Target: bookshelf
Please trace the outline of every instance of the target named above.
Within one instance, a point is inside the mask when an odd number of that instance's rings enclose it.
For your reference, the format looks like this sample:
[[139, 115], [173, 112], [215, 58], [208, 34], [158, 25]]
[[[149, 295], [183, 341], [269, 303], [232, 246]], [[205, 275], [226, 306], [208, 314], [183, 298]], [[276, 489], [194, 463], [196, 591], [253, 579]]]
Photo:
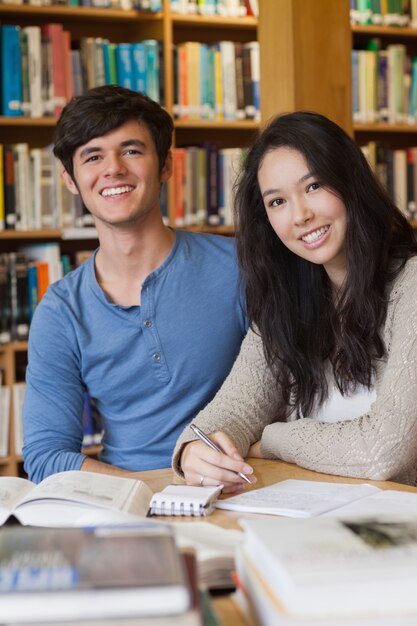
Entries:
[[[372, 142], [376, 142], [392, 150], [406, 150], [411, 147], [417, 147], [417, 116], [414, 122], [407, 121], [399, 123], [392, 123], [384, 121], [372, 122], [353, 122], [353, 130], [355, 139], [359, 145], [366, 146]], [[351, 49], [365, 49], [370, 40], [376, 39], [380, 41], [381, 50], [386, 50], [388, 45], [401, 44], [405, 46], [407, 55], [411, 57], [417, 56], [417, 28], [406, 26], [365, 25], [351, 24]], [[414, 229], [417, 229], [417, 221], [415, 217], [410, 221]], [[405, 88], [405, 92], [409, 92], [411, 83]], [[403, 172], [404, 180], [408, 174]]]
[[[275, 114], [298, 109], [316, 110], [328, 116], [352, 133], [350, 62], [351, 34], [349, 22], [349, 2], [339, 0], [259, 0], [260, 10], [259, 18], [250, 17], [240, 18], [180, 15], [171, 13], [169, 0], [163, 0], [163, 11], [156, 13], [55, 5], [44, 6], [0, 4], [0, 20], [1, 24], [36, 25], [59, 22], [76, 37], [106, 37], [115, 43], [150, 38], [163, 40], [163, 89], [166, 109], [173, 115], [174, 103], [174, 77], [173, 46], [191, 40], [207, 43], [223, 40], [245, 43], [257, 39], [260, 46], [261, 123], [249, 120], [235, 121], [176, 120], [174, 145], [182, 146], [209, 141], [218, 143], [220, 147], [249, 146], [262, 125]], [[4, 117], [0, 118], [0, 131], [3, 143], [28, 142], [31, 147], [42, 147], [52, 140], [55, 123], [53, 118]], [[23, 243], [46, 241], [59, 241], [63, 252], [97, 246], [95, 238], [66, 239], [63, 231], [56, 229], [30, 232], [0, 231], [0, 246], [3, 251], [14, 251]], [[27, 343], [12, 343], [0, 347], [0, 366], [3, 371], [3, 384], [10, 386], [17, 380], [16, 366], [25, 362]], [[13, 411], [11, 413], [10, 456], [0, 459], [0, 474], [15, 475], [21, 471], [21, 459], [14, 454]], [[193, 227], [192, 230], [214, 231], [223, 234], [232, 234], [232, 227]], [[172, 224], [173, 212], [173, 184], [168, 187], [169, 218]]]

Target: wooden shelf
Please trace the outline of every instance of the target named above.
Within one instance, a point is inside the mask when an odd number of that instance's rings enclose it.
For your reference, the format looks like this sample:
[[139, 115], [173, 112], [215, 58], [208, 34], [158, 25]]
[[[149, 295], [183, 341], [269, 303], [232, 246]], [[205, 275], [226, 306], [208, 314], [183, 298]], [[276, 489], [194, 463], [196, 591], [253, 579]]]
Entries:
[[250, 120], [234, 121], [221, 121], [199, 120], [175, 120], [175, 128], [180, 129], [208, 129], [241, 130], [247, 130], [251, 131], [259, 129], [260, 125], [259, 122]]
[[234, 230], [233, 226], [225, 226], [221, 225], [217, 226], [212, 226], [204, 225], [202, 226], [175, 227], [178, 230], [185, 230], [193, 232], [200, 232], [217, 234], [228, 235], [234, 235]]
[[35, 118], [23, 116], [0, 116], [0, 125], [5, 126], [14, 127], [12, 126], [21, 127], [26, 127], [33, 128], [38, 126], [47, 127], [54, 127], [56, 123], [56, 119], [52, 117], [40, 117]]
[[400, 38], [417, 38], [417, 28], [405, 27], [394, 27], [371, 25], [351, 25], [352, 34], [365, 35], [373, 37], [378, 36], [392, 37], [397, 39]]
[[28, 346], [28, 342], [26, 341], [14, 341], [6, 344], [0, 344], [0, 352], [7, 350], [10, 350], [14, 352], [23, 352], [27, 350]]
[[378, 123], [354, 123], [354, 132], [380, 133], [417, 133], [417, 124], [400, 124]]
[[[259, 122], [250, 120], [234, 121], [189, 120], [174, 120], [175, 127], [179, 129], [186, 128], [198, 129], [201, 128], [229, 129], [238, 130], [251, 130], [258, 129], [260, 125]], [[26, 127], [33, 128], [38, 126], [43, 127], [49, 127], [53, 128], [56, 124], [56, 119], [52, 117], [35, 118], [20, 116], [0, 116], [0, 125], [12, 127]]]
[[10, 230], [6, 230], [0, 231], [0, 240], [3, 239], [7, 240], [8, 239], [16, 240], [23, 239], [32, 239], [36, 238], [43, 239], [51, 239], [53, 240], [62, 238], [62, 229], [49, 229], [47, 230], [32, 230], [28, 231]]
[[162, 12], [154, 13], [136, 10], [108, 9], [85, 7], [73, 7], [57, 5], [36, 6], [25, 4], [0, 4], [0, 16], [17, 16], [17, 20], [22, 17], [34, 16], [48, 18], [49, 20], [58, 19], [63, 22], [66, 20], [76, 20], [83, 21], [87, 20], [96, 21], [126, 22], [130, 23], [132, 20], [141, 21], [162, 21], [163, 17]]
[[258, 19], [250, 16], [246, 17], [231, 17], [213, 16], [191, 15], [186, 15], [171, 13], [171, 19], [174, 26], [177, 25], [194, 27], [215, 28], [219, 28], [223, 27], [241, 29], [246, 29], [255, 30], [258, 24]]

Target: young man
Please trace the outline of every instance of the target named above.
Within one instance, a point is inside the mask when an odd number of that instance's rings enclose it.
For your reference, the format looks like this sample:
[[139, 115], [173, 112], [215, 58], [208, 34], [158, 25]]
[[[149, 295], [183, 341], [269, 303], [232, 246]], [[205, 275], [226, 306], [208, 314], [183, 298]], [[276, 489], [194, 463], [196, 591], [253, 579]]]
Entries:
[[[100, 246], [90, 260], [50, 287], [37, 308], [30, 330], [26, 395], [24, 407], [24, 464], [30, 479], [37, 482], [54, 472], [77, 469], [123, 475], [129, 472], [170, 466], [172, 452], [177, 438], [185, 426], [214, 395], [232, 366], [247, 328], [240, 291], [233, 239], [223, 237], [173, 231], [163, 224], [159, 199], [161, 184], [170, 179], [172, 168], [171, 148], [173, 121], [159, 105], [143, 95], [117, 86], [103, 86], [74, 99], [65, 107], [57, 126], [54, 151], [62, 164], [65, 183], [72, 194], [79, 194], [95, 220]], [[83, 396], [85, 389], [94, 400], [104, 423], [103, 451], [98, 461], [81, 454]]]

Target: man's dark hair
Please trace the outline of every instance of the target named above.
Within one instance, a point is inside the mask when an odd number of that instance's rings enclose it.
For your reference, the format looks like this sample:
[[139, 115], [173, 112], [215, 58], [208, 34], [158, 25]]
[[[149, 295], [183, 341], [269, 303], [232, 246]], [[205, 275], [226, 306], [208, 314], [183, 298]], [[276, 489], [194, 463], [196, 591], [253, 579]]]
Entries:
[[116, 85], [107, 85], [91, 89], [86, 94], [75, 97], [66, 105], [57, 123], [54, 141], [54, 154], [61, 162], [68, 174], [73, 178], [73, 157], [77, 148], [87, 143], [96, 137], [102, 136], [129, 121], [134, 120], [146, 126], [152, 136], [158, 156], [160, 170], [162, 170], [172, 143], [172, 136], [174, 128], [172, 118], [159, 104], [140, 92], [136, 92]]

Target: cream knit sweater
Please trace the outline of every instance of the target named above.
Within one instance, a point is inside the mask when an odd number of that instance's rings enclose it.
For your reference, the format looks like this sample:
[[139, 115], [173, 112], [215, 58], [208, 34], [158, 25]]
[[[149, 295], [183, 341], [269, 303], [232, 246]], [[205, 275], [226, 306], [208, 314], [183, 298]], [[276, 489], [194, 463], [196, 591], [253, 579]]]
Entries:
[[[387, 358], [378, 364], [375, 383], [377, 397], [369, 412], [354, 419], [328, 423], [306, 418], [288, 422], [277, 422], [277, 391], [275, 382], [266, 364], [260, 337], [250, 330], [242, 344], [240, 353], [229, 375], [213, 400], [199, 413], [194, 421], [204, 432], [211, 433], [217, 430], [225, 431], [235, 443], [242, 455], [246, 456], [251, 444], [261, 439], [261, 448], [264, 458], [281, 459], [318, 472], [378, 480], [390, 480], [417, 485], [417, 257], [412, 257], [391, 286], [383, 335], [387, 351]], [[173, 457], [173, 467], [180, 475], [179, 458], [183, 444], [196, 438], [187, 426], [178, 440]]]

